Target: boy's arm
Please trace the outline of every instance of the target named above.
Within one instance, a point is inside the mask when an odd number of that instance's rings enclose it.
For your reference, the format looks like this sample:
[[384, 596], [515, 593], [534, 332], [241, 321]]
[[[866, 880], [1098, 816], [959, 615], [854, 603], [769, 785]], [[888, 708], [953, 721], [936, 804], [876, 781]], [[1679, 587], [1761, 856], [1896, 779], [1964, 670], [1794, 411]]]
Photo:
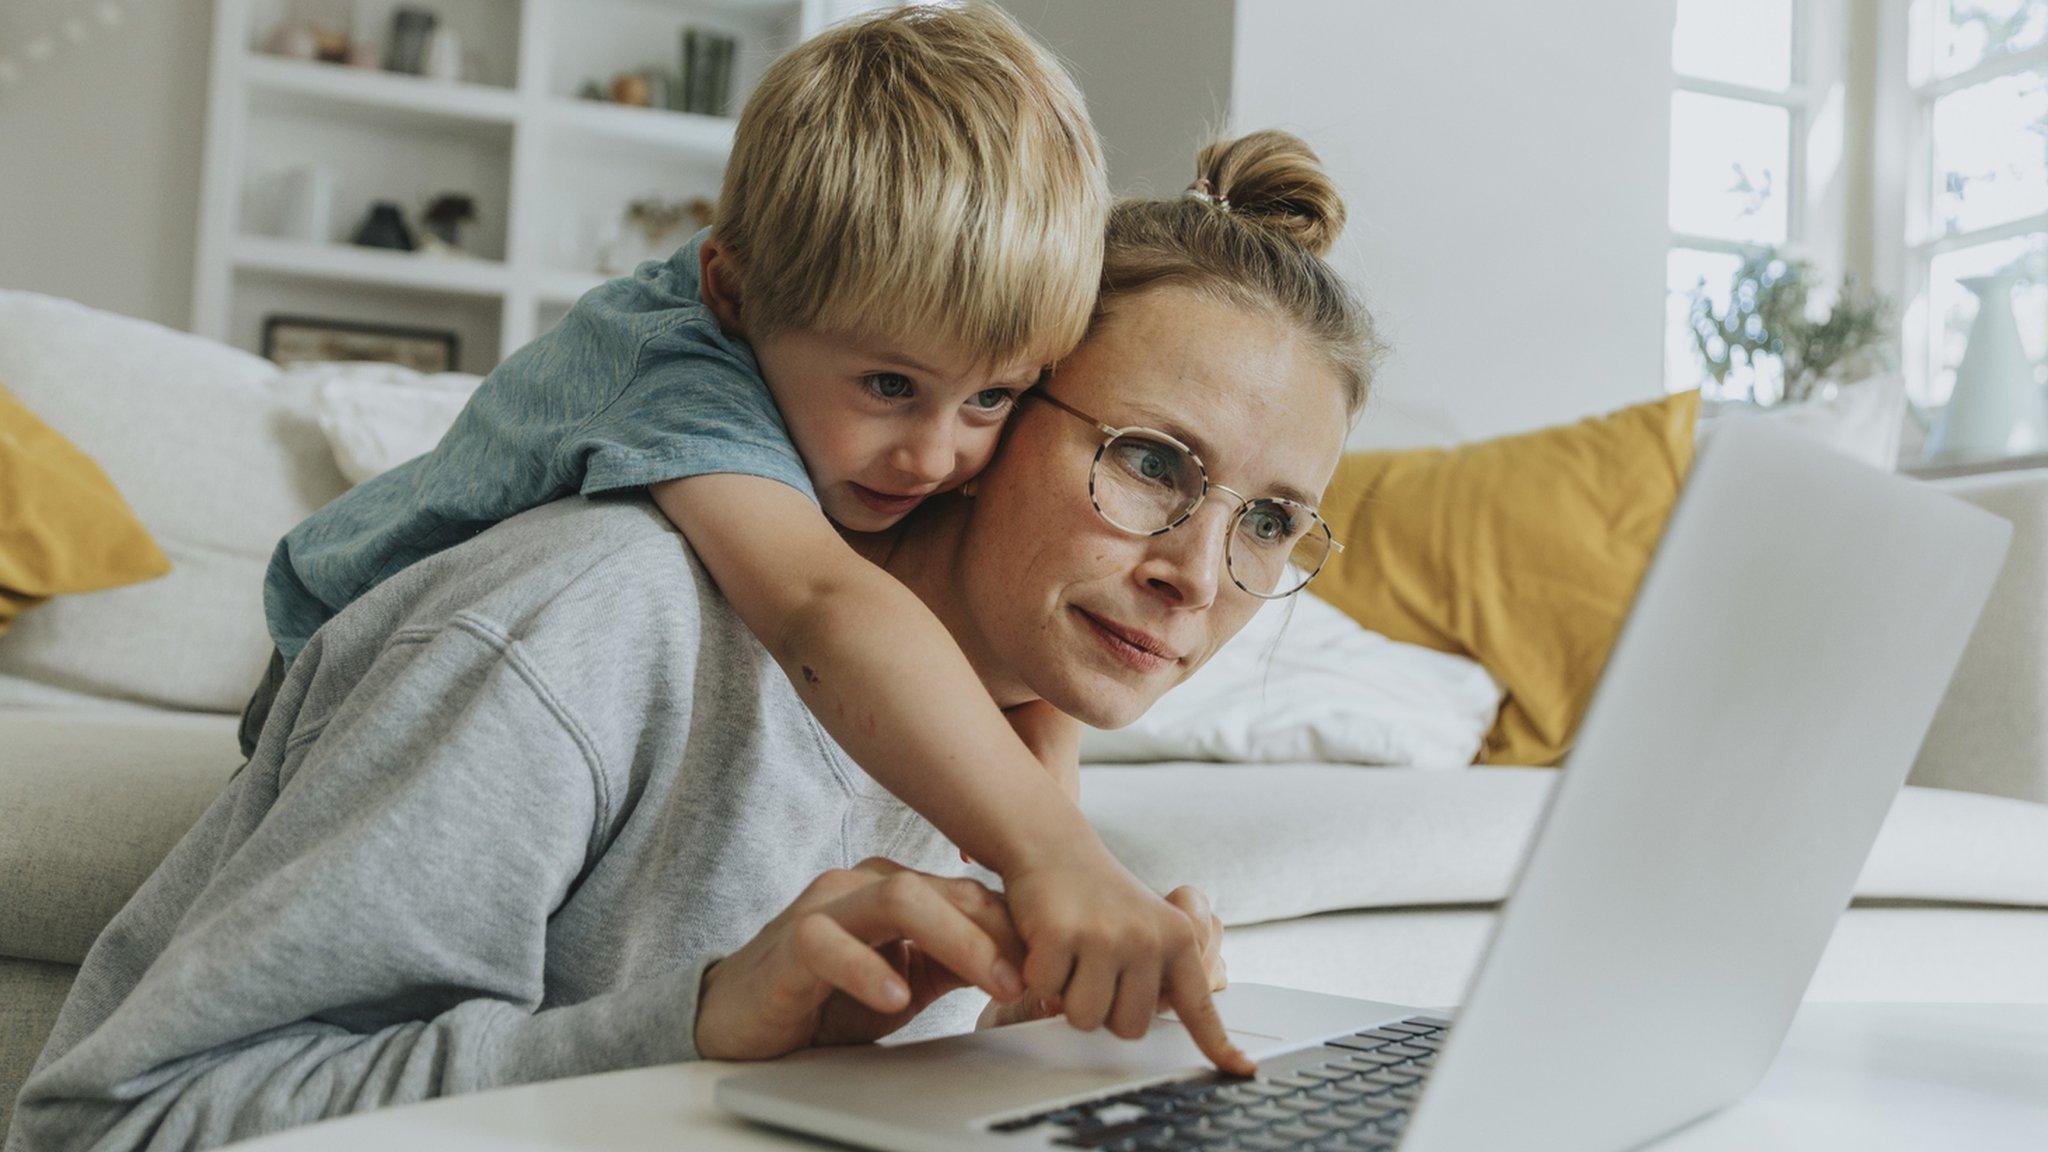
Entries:
[[1028, 949], [1024, 979], [1040, 994], [1068, 989], [1069, 1020], [1087, 1029], [1108, 1023], [1119, 1035], [1142, 1035], [1152, 1020], [1162, 988], [1198, 1046], [1222, 1068], [1246, 1074], [1254, 1065], [1228, 1038], [1210, 995], [1197, 942], [1184, 917], [1124, 870], [1005, 720], [948, 631], [909, 589], [847, 546], [814, 502], [784, 483], [753, 476], [718, 472], [658, 483], [650, 490], [664, 514], [679, 528], [745, 624], [766, 647], [826, 729], [866, 771], [960, 846], [1003, 876], [1011, 911]]
[[1005, 717], [1033, 756], [1071, 800], [1079, 801], [1079, 758], [1080, 723], [1044, 700], [1038, 699], [1003, 710]]
[[[1003, 709], [1004, 717], [1040, 765], [1071, 801], [1078, 803], [1079, 794], [1078, 764], [1080, 723], [1041, 699]], [[959, 853], [963, 862], [974, 863], [972, 856], [964, 848]]]
[[1056, 783], [1043, 771], [994, 703], [952, 637], [926, 606], [898, 580], [856, 553], [809, 498], [777, 481], [737, 474], [709, 474], [656, 484], [650, 489], [660, 509], [683, 533], [736, 612], [788, 675], [806, 705], [858, 764], [960, 845], [1002, 875], [1028, 867], [1055, 843], [1092, 841], [1093, 831]]

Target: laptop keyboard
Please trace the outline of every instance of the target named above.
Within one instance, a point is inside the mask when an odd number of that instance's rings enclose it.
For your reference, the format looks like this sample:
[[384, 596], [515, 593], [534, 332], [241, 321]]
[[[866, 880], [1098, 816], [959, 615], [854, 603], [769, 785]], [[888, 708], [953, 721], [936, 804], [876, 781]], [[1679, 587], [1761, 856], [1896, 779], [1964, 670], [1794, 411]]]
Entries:
[[1280, 1057], [1255, 1079], [1243, 1080], [1212, 1072], [1125, 1091], [990, 1125], [991, 1132], [1044, 1132], [1056, 1146], [1114, 1152], [1349, 1152], [1394, 1149], [1451, 1021], [1418, 1015]]

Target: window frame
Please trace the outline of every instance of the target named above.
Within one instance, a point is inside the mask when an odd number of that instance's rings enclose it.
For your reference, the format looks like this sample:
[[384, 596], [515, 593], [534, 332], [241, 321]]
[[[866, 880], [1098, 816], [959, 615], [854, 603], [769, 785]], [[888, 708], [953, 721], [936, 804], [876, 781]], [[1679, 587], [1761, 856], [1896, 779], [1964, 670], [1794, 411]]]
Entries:
[[[1670, 252], [1681, 249], [1746, 257], [1774, 247], [1785, 256], [1811, 261], [1825, 284], [1838, 281], [1845, 265], [1849, 184], [1853, 178], [1853, 159], [1844, 155], [1848, 115], [1846, 50], [1851, 0], [1791, 0], [1791, 74], [1786, 89], [1776, 90], [1690, 76], [1672, 69], [1671, 100], [1683, 91], [1782, 108], [1788, 113], [1786, 239], [1779, 243], [1738, 241], [1672, 229], [1669, 219], [1671, 189], [1666, 189], [1667, 264]], [[1692, 381], [1664, 380], [1667, 391], [1712, 386], [1702, 373]], [[1832, 167], [1816, 182], [1816, 170]], [[1669, 139], [1667, 151], [1677, 144]]]
[[1877, 59], [1876, 134], [1879, 141], [1874, 174], [1878, 242], [1873, 257], [1873, 278], [1901, 303], [1900, 362], [1910, 400], [1925, 412], [1940, 410], [1921, 402], [1940, 370], [1939, 316], [1934, 315], [1930, 296], [1933, 261], [1947, 253], [2048, 230], [2048, 211], [1973, 230], [1941, 233], [1933, 220], [1934, 170], [1933, 105], [1944, 96], [2000, 77], [2048, 65], [2048, 41], [2014, 53], [1986, 59], [1952, 76], [1913, 81], [1910, 0], [1882, 3]]

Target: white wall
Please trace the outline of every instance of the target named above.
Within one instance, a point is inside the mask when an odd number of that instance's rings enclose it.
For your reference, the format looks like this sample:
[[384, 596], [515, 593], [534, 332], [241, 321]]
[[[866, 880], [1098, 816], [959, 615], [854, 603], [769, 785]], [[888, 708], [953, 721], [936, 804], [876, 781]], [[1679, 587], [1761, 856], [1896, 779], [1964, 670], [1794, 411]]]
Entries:
[[1575, 418], [1661, 395], [1661, 338], [1668, 162], [1671, 0], [1450, 4], [1389, 0], [1243, 0], [1237, 6], [1232, 87], [1235, 128], [1286, 127], [1308, 139], [1334, 171], [1352, 214], [1336, 258], [1369, 301], [1394, 349], [1355, 443], [1376, 445], [1495, 435]]
[[[184, 329], [189, 320], [212, 5], [208, 0], [151, 0], [124, 6], [125, 20], [113, 29], [99, 25], [85, 0], [0, 0], [0, 48], [19, 60], [29, 40], [54, 35], [57, 51], [45, 62], [24, 66], [17, 84], [0, 89], [0, 287], [46, 292]], [[65, 18], [80, 18], [87, 37], [73, 44], [60, 33]]]
[[1058, 55], [1081, 86], [1107, 154], [1113, 188], [1121, 194], [1158, 194], [1179, 191], [1192, 181], [1196, 149], [1224, 129], [1230, 97], [1234, 0], [1000, 0], [1001, 6]]

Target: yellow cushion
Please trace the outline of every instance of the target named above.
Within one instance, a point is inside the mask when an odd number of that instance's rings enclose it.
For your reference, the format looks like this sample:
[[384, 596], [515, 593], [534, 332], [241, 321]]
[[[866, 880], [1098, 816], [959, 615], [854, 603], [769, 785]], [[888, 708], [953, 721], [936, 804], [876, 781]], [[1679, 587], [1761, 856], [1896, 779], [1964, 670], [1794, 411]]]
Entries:
[[171, 565], [110, 481], [92, 460], [29, 412], [4, 386], [0, 386], [0, 634], [7, 630], [16, 616], [53, 595], [101, 590], [147, 580], [169, 572]]
[[1692, 460], [1698, 393], [1688, 392], [1570, 425], [1448, 449], [1352, 454], [1344, 458], [1322, 506], [1345, 549], [1316, 580], [1314, 592], [1390, 638], [1469, 656], [1487, 668], [1506, 690], [1503, 708], [1480, 756], [1488, 764], [1553, 765], [1566, 753]]

